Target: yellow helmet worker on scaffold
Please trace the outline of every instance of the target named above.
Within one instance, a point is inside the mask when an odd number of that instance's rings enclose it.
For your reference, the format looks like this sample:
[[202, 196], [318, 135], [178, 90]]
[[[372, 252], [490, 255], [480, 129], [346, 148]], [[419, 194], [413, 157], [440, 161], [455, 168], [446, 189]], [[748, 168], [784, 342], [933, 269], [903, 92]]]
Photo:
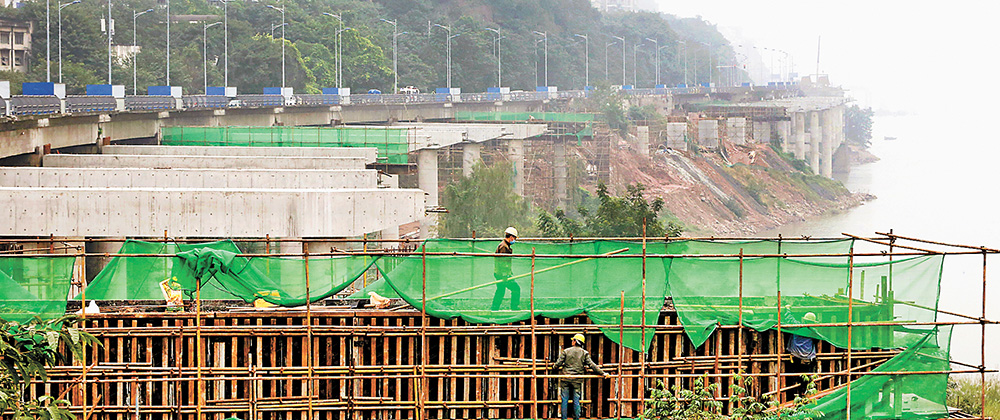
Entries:
[[585, 336], [582, 334], [578, 333], [573, 336], [572, 339], [573, 340], [580, 343], [580, 344], [584, 344], [585, 342]]

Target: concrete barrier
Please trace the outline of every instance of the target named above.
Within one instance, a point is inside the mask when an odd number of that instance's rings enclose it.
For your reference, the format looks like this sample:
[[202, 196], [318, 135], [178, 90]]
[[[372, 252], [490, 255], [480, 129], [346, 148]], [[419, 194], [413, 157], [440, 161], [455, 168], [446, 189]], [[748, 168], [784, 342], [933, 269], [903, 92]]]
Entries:
[[319, 147], [247, 147], [225, 146], [159, 146], [137, 145], [111, 145], [101, 147], [101, 154], [118, 155], [164, 155], [187, 156], [262, 156], [285, 157], [345, 157], [362, 158], [375, 163], [377, 148]]
[[241, 169], [168, 169], [130, 168], [125, 169], [81, 168], [0, 167], [0, 186], [22, 188], [183, 188], [206, 189], [218, 188], [225, 189], [329, 189], [376, 188], [378, 184], [378, 175], [376, 170], [263, 170]]
[[365, 169], [367, 160], [362, 158], [306, 157], [272, 157], [250, 156], [186, 156], [168, 155], [156, 156], [134, 155], [96, 155], [74, 154], [51, 154], [43, 157], [42, 161], [43, 167], [119, 168], [193, 168], [216, 169], [323, 169], [327, 170], [340, 169]]
[[0, 236], [129, 236], [162, 236], [166, 230], [171, 235], [187, 237], [324, 237], [358, 236], [418, 220], [424, 216], [424, 191], [412, 189], [288, 190], [265, 189], [211, 190], [199, 189], [150, 189], [116, 188], [110, 189], [0, 188]]

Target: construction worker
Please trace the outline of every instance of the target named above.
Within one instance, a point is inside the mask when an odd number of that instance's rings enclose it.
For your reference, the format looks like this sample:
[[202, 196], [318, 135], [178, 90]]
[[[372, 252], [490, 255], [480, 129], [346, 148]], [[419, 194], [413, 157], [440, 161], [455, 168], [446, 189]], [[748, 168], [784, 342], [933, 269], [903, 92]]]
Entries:
[[561, 406], [561, 416], [563, 420], [567, 419], [569, 398], [573, 398], [574, 419], [580, 419], [580, 402], [584, 378], [581, 376], [586, 374], [586, 368], [590, 369], [606, 378], [611, 377], [593, 362], [588, 351], [582, 348], [585, 341], [584, 335], [578, 333], [572, 337], [572, 346], [563, 350], [560, 354], [554, 367], [556, 369], [561, 369], [561, 374], [571, 377], [560, 379]]
[[[818, 364], [816, 360], [817, 356], [817, 348], [815, 339], [795, 334], [790, 334], [785, 350], [790, 354], [789, 361], [785, 366], [785, 371], [789, 373], [799, 373], [803, 375], [808, 375], [816, 372]], [[793, 395], [800, 394], [804, 394], [806, 390], [806, 380], [802, 377], [791, 377], [788, 382], [793, 382], [795, 387], [790, 391]], [[802, 316], [801, 323], [805, 324], [817, 322], [817, 317], [813, 312], [808, 312]]]
[[[492, 301], [491, 310], [495, 311], [499, 310], [507, 290], [511, 290], [511, 310], [515, 311], [519, 310], [520, 296], [520, 286], [514, 281], [509, 279], [513, 276], [512, 271], [512, 262], [510, 257], [498, 257], [494, 259], [495, 270], [494, 276], [497, 281], [497, 288]], [[516, 241], [518, 234], [517, 230], [513, 227], [508, 227], [504, 233], [504, 238], [497, 248], [496, 254], [512, 254], [512, 250], [511, 245]]]

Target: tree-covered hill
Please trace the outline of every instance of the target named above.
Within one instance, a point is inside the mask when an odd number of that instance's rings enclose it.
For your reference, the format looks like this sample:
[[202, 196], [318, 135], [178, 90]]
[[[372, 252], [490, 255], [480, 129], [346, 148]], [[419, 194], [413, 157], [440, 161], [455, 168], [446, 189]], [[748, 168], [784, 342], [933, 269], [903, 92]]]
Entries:
[[[399, 36], [399, 86], [413, 85], [425, 91], [446, 85], [446, 32], [432, 23], [452, 27], [453, 85], [467, 92], [480, 92], [496, 84], [495, 34], [485, 28], [501, 30], [502, 77], [504, 86], [529, 90], [544, 82], [544, 47], [535, 31], [548, 34], [548, 58], [549, 84], [564, 89], [581, 89], [585, 80], [585, 41], [577, 34], [590, 37], [590, 83], [606, 78], [616, 85], [622, 82], [622, 48], [620, 43], [607, 47], [618, 36], [626, 38], [626, 82], [632, 84], [634, 58], [639, 87], [652, 87], [655, 76], [655, 45], [645, 38], [659, 41], [662, 82], [670, 84], [684, 82], [684, 49], [686, 45], [690, 82], [696, 72], [701, 82], [708, 82], [709, 44], [713, 44], [714, 60], [730, 60], [733, 52], [714, 26], [700, 19], [683, 19], [650, 13], [619, 13], [602, 15], [585, 0], [229, 0], [229, 85], [238, 87], [241, 93], [259, 93], [263, 87], [281, 85], [281, 28], [270, 35], [272, 26], [280, 24], [281, 15], [264, 4], [286, 7], [286, 83], [302, 93], [318, 92], [321, 87], [335, 87], [337, 72], [335, 60], [337, 20], [323, 13], [340, 14], [349, 30], [343, 33], [344, 81], [355, 93], [374, 88], [387, 92], [392, 90], [392, 26], [379, 19], [398, 20]], [[101, 30], [101, 18], [107, 15], [107, 2], [86, 0], [63, 9], [63, 77], [71, 93], [80, 93], [87, 84], [107, 82], [107, 42]], [[132, 45], [132, 11], [155, 10], [137, 19], [137, 37], [141, 52], [137, 56], [139, 87], [166, 84], [166, 0], [120, 0], [112, 3], [116, 45]], [[203, 22], [172, 22], [171, 27], [171, 84], [183, 86], [185, 93], [202, 93], [204, 83], [202, 42]], [[19, 9], [2, 9], [2, 16], [35, 21], [29, 81], [45, 81], [45, 1], [34, 1]], [[222, 25], [208, 28], [208, 85], [222, 87], [224, 66]], [[171, 15], [219, 15], [207, 23], [223, 19], [223, 1], [172, 0]], [[113, 83], [126, 85], [131, 93], [132, 67], [127, 60], [113, 65]], [[53, 80], [57, 79], [56, 13], [57, 1], [51, 1]], [[633, 45], [643, 43], [633, 58]]]

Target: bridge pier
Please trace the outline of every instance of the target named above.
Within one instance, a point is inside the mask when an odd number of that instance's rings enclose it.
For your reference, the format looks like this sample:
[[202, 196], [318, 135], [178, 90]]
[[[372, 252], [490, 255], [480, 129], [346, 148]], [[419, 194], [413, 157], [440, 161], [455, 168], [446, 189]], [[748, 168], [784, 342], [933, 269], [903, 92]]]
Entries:
[[[439, 205], [438, 162], [438, 149], [424, 149], [418, 150], [418, 188], [424, 191], [425, 195], [425, 206], [428, 208], [434, 208]], [[430, 238], [436, 226], [436, 214], [432, 213], [428, 213], [420, 221], [420, 238]]]
[[823, 121], [822, 128], [823, 138], [821, 146], [821, 167], [820, 174], [825, 177], [832, 178], [832, 160], [835, 140], [834, 129], [834, 124], [836, 111], [832, 109], [823, 111], [822, 119]]
[[462, 170], [463, 176], [468, 177], [472, 174], [473, 167], [479, 162], [481, 161], [481, 144], [479, 143], [470, 142], [462, 145]]
[[794, 147], [792, 148], [792, 152], [797, 159], [804, 160], [806, 153], [805, 136], [806, 138], [806, 114], [803, 112], [795, 112], [792, 116], [792, 126], [794, 141]]
[[525, 159], [524, 143], [524, 139], [512, 139], [508, 141], [508, 158], [511, 162], [513, 166], [513, 180], [514, 192], [520, 196], [524, 196], [524, 157]]
[[820, 122], [820, 111], [813, 111], [809, 113], [810, 119], [810, 142], [809, 163], [813, 173], [820, 174], [820, 146], [823, 140], [822, 129]]

